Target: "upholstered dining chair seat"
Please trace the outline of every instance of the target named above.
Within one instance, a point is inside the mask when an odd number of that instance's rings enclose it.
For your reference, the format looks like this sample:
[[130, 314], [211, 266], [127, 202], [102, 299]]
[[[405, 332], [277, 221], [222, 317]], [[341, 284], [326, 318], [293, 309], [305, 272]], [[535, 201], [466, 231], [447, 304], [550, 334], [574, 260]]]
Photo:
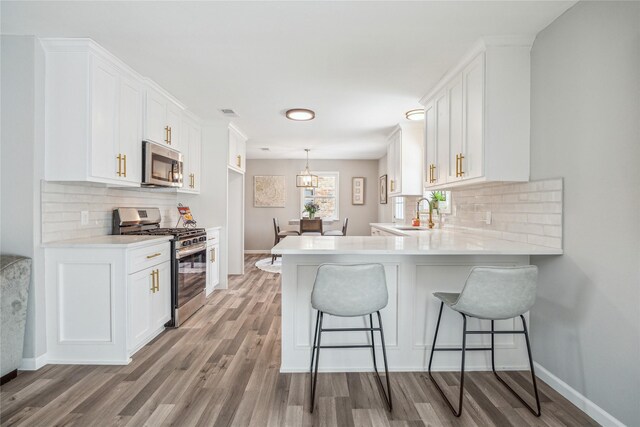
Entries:
[[279, 237], [283, 237], [290, 236], [299, 235], [299, 232], [294, 230], [283, 230], [285, 231], [280, 231], [278, 234]]
[[343, 234], [341, 230], [329, 230], [324, 233], [325, 236], [343, 236]]

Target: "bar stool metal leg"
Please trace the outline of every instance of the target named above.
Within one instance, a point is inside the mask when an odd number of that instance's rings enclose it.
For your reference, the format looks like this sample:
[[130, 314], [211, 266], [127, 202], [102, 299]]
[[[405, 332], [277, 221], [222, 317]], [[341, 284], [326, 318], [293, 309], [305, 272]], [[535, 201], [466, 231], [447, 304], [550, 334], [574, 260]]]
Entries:
[[494, 320], [491, 321], [491, 355], [492, 369], [495, 376], [521, 403], [525, 405], [530, 412], [537, 417], [541, 417], [541, 409], [537, 386], [532, 357], [531, 349], [526, 322], [524, 316], [520, 315], [523, 326], [523, 334], [524, 334], [527, 347], [530, 370], [532, 378], [532, 382], [536, 401], [536, 411], [510, 386], [502, 379], [496, 370], [495, 365], [495, 359], [494, 355], [495, 351], [494, 344], [494, 337], [495, 333], [494, 328]]
[[318, 321], [319, 325], [317, 330], [318, 334], [317, 344], [316, 348], [317, 353], [315, 357], [315, 368], [311, 378], [311, 405], [310, 412], [312, 413], [314, 409], [315, 403], [315, 394], [317, 382], [318, 368], [319, 356], [321, 345], [322, 326], [323, 318], [324, 313], [319, 312], [319, 316]]
[[313, 367], [315, 354], [316, 350], [317, 340], [318, 335], [319, 323], [320, 311], [317, 311], [314, 336], [312, 348], [311, 358], [310, 369], [310, 374], [314, 373], [313, 372]]
[[[386, 346], [385, 342], [381, 317], [379, 310], [377, 313], [379, 323], [381, 340], [382, 345], [383, 357], [387, 387], [387, 391], [385, 394], [382, 384], [377, 368], [375, 365], [375, 356], [374, 359], [374, 366], [376, 371], [376, 375], [379, 385], [382, 389], [389, 411], [393, 411], [392, 400], [390, 381], [386, 352]], [[375, 352], [375, 349], [372, 341], [372, 351]], [[372, 329], [372, 337], [373, 335], [373, 325], [371, 325]]]
[[[441, 395], [455, 416], [460, 417], [462, 411], [464, 388], [465, 357], [466, 349], [466, 338], [467, 332], [466, 328], [467, 322], [467, 318], [464, 314], [460, 313], [463, 318], [463, 325], [462, 348], [457, 348], [435, 349], [444, 303], [441, 303], [432, 347], [428, 369], [428, 373], [430, 378]], [[435, 351], [462, 351], [460, 378], [459, 393], [458, 410], [455, 409], [433, 376], [431, 368], [434, 354]]]

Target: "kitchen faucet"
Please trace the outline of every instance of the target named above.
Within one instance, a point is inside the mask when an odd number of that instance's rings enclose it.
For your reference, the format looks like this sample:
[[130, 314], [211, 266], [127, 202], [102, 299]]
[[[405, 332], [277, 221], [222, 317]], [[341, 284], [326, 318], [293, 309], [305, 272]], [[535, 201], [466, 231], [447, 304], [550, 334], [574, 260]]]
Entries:
[[416, 208], [416, 216], [419, 220], [420, 216], [420, 205], [422, 201], [428, 201], [429, 207], [429, 209], [428, 214], [429, 212], [428, 226], [431, 230], [434, 226], [434, 224], [432, 218], [432, 205], [428, 198], [424, 197], [422, 197], [417, 201]]

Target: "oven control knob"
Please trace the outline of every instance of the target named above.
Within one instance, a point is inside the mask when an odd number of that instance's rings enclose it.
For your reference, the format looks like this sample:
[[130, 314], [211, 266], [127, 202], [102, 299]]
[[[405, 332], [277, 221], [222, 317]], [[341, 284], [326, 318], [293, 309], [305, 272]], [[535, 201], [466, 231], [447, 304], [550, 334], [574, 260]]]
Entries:
[[198, 238], [194, 238], [192, 241], [193, 244], [197, 244], [198, 242]]
[[191, 244], [191, 242], [189, 241], [183, 241], [182, 244], [182, 246], [187, 246]]
[[201, 242], [206, 240], [206, 236], [203, 236], [199, 238], [199, 242], [200, 240]]

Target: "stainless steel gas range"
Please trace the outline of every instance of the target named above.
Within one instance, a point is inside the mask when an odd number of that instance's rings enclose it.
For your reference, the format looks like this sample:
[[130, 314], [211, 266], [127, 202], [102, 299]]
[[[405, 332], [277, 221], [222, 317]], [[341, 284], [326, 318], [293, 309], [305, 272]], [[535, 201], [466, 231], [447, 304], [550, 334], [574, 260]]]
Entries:
[[178, 327], [205, 304], [206, 273], [206, 253], [207, 237], [205, 229], [199, 228], [161, 228], [161, 216], [159, 208], [135, 208], [125, 207], [115, 209], [113, 213], [113, 234], [124, 235], [171, 235], [175, 238], [171, 241], [172, 265], [172, 320], [165, 325], [171, 327]]

